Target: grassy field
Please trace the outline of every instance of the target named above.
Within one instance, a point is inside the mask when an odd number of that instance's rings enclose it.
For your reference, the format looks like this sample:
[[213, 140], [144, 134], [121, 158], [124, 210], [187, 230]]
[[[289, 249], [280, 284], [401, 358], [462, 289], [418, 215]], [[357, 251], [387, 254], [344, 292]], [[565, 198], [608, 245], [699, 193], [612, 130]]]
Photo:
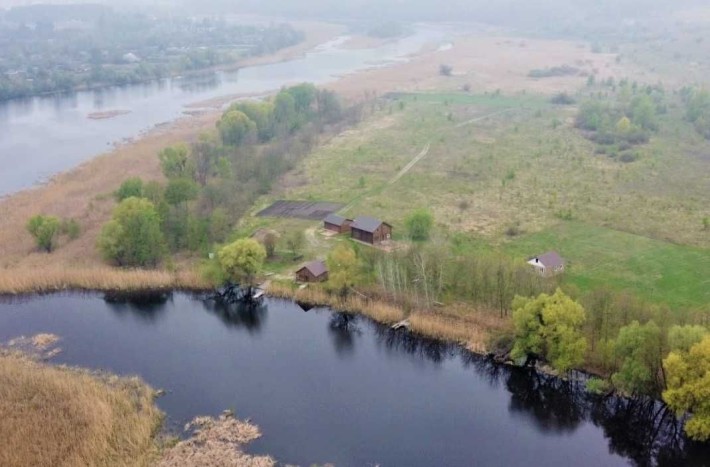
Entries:
[[[549, 249], [557, 249], [572, 262], [567, 280], [583, 290], [601, 286], [628, 290], [647, 300], [679, 307], [696, 307], [708, 303], [710, 231], [703, 228], [703, 218], [710, 216], [710, 144], [697, 135], [691, 126], [680, 118], [681, 110], [674, 103], [661, 119], [661, 129], [648, 144], [640, 147], [640, 160], [626, 164], [595, 153], [594, 147], [573, 125], [576, 107], [551, 105], [545, 97], [521, 93], [511, 95], [450, 93], [399, 94], [384, 104], [378, 115], [319, 149], [281, 183], [281, 190], [262, 200], [260, 207], [277, 198], [325, 200], [345, 203], [344, 215], [375, 215], [395, 225], [395, 239], [404, 237], [403, 219], [416, 207], [432, 209], [440, 232], [460, 233], [522, 259]], [[249, 219], [245, 225], [261, 224], [278, 230], [294, 228], [281, 221]], [[306, 255], [323, 257], [331, 240], [312, 244]], [[304, 223], [297, 228], [313, 228], [316, 223]]]
[[652, 301], [676, 307], [693, 308], [710, 304], [710, 253], [707, 249], [673, 244], [606, 228], [592, 226], [576, 222], [562, 222], [552, 228], [516, 239], [505, 245], [503, 249], [514, 256], [524, 258], [532, 252], [542, 253], [554, 248], [569, 261], [565, 281], [585, 290], [606, 286], [618, 290], [632, 290]]

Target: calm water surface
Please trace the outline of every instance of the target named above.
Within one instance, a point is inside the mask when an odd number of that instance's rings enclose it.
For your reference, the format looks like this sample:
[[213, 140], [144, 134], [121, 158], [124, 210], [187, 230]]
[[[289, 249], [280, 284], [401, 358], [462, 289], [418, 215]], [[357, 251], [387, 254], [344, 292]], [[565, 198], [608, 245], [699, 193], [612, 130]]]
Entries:
[[[427, 44], [444, 44], [455, 34], [455, 30], [442, 26], [419, 25], [413, 35], [377, 48], [357, 50], [340, 47], [347, 37], [342, 37], [319, 46], [302, 58], [281, 63], [243, 68], [235, 72], [224, 72], [186, 79], [172, 79], [125, 87], [114, 87], [96, 91], [74, 93], [66, 96], [41, 97], [0, 103], [0, 197], [30, 187], [109, 149], [112, 143], [135, 137], [158, 124], [172, 121], [183, 115], [187, 105], [222, 96], [241, 94], [265, 93], [289, 84], [302, 82], [325, 83], [343, 75], [374, 66], [384, 66], [404, 59]], [[125, 110], [131, 113], [109, 119], [95, 120], [87, 118], [89, 114], [109, 110]]]
[[0, 340], [44, 332], [60, 334], [62, 352], [55, 362], [109, 370], [123, 375], [138, 374], [155, 387], [169, 391], [157, 402], [169, 417], [170, 426], [178, 426], [198, 415], [216, 415], [228, 408], [260, 425], [265, 436], [250, 447], [249, 452], [271, 454], [281, 462], [304, 465], [332, 462], [339, 466], [381, 465], [386, 466], [587, 466], [644, 465], [660, 455], [662, 465], [708, 465], [709, 450], [691, 446], [674, 450], [669, 433], [673, 426], [650, 422], [657, 410], [655, 405], [613, 400], [597, 403], [560, 381], [496, 365], [452, 346], [411, 337], [360, 318], [347, 318], [324, 309], [305, 312], [295, 303], [271, 300], [257, 310], [226, 309], [178, 292], [152, 304], [110, 303], [99, 295], [56, 295], [0, 303]]

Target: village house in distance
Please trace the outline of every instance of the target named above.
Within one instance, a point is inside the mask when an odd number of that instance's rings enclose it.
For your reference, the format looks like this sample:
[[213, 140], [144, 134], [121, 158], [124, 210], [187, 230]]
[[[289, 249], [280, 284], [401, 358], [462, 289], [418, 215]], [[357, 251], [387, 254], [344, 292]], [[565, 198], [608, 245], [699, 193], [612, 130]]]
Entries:
[[302, 266], [299, 270], [296, 271], [296, 278], [298, 282], [308, 283], [323, 282], [328, 281], [328, 269], [326, 264], [322, 261], [312, 261]]
[[551, 251], [532, 258], [526, 262], [531, 265], [539, 274], [545, 277], [550, 277], [564, 272], [565, 267], [565, 263], [562, 257], [555, 251]]

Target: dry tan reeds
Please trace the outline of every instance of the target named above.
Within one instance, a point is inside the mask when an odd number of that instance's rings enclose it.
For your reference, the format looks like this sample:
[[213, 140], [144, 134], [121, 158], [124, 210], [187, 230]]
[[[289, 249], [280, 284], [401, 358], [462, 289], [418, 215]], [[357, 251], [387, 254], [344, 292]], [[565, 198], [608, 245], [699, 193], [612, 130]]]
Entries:
[[176, 289], [199, 290], [210, 288], [210, 284], [196, 272], [188, 270], [174, 273], [162, 270], [127, 270], [108, 267], [76, 268], [50, 267], [40, 269], [0, 269], [0, 294], [42, 293], [66, 290], [130, 291]]
[[153, 391], [137, 378], [99, 377], [84, 371], [41, 364], [18, 354], [2, 353], [0, 358], [0, 437], [2, 444], [0, 451], [0, 465], [8, 467], [33, 466], [145, 466], [153, 464], [160, 452], [154, 441], [163, 416], [153, 403]]
[[490, 332], [504, 328], [510, 324], [489, 312], [478, 310], [466, 305], [459, 305], [433, 310], [423, 310], [406, 313], [402, 308], [388, 304], [379, 300], [368, 300], [362, 297], [351, 295], [345, 299], [331, 295], [321, 288], [312, 286], [304, 289], [295, 289], [286, 284], [273, 283], [268, 286], [268, 293], [275, 297], [290, 299], [313, 305], [328, 306], [336, 310], [361, 314], [383, 324], [392, 324], [407, 319], [413, 332], [428, 337], [459, 343], [474, 352], [485, 353]]

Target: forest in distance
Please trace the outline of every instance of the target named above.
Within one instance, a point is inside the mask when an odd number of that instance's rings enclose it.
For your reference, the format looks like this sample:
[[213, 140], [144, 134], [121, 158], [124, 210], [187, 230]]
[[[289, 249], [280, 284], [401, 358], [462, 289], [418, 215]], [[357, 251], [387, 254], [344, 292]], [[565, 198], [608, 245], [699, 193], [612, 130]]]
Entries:
[[134, 84], [217, 67], [233, 65], [241, 59], [267, 54], [300, 43], [305, 35], [288, 24], [251, 25], [234, 23], [219, 17], [195, 17], [175, 15], [151, 15], [132, 12], [116, 11], [111, 7], [98, 5], [79, 5], [67, 6], [36, 5], [14, 8], [6, 11], [0, 10], [0, 62], [0, 101], [10, 99], [110, 86]]

